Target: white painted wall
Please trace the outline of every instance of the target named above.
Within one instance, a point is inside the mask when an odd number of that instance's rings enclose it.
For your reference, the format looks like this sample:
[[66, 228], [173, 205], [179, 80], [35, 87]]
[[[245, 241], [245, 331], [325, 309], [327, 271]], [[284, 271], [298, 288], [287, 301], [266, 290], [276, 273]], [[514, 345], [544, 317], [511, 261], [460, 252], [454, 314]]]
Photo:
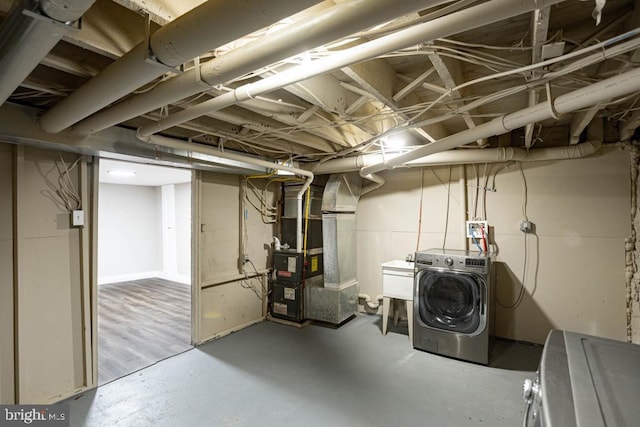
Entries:
[[176, 238], [177, 264], [177, 274], [190, 279], [191, 273], [191, 183], [184, 184], [177, 184], [174, 186], [175, 192], [175, 216]]
[[[528, 266], [525, 280], [526, 292], [523, 302], [516, 310], [497, 309], [496, 335], [508, 338], [543, 343], [550, 328], [560, 328], [622, 340], [626, 340], [625, 275], [625, 240], [630, 234], [630, 186], [629, 154], [621, 149], [609, 148], [603, 154], [587, 159], [553, 162], [528, 163], [523, 165], [528, 189], [527, 217], [536, 224], [536, 235], [527, 238]], [[386, 172], [387, 185], [366, 195], [360, 201], [357, 218], [358, 258], [358, 275], [361, 291], [373, 297], [382, 292], [381, 262], [402, 258], [416, 250], [421, 174], [420, 168]], [[497, 191], [487, 193], [487, 216], [498, 250], [498, 299], [506, 305], [514, 299], [520, 289], [524, 259], [524, 236], [519, 230], [522, 214], [522, 187], [520, 175], [513, 166], [500, 172], [496, 180]], [[448, 166], [424, 170], [424, 181], [422, 228], [420, 249], [442, 247], [447, 204]], [[460, 167], [454, 166], [452, 172], [448, 238], [446, 248], [461, 248], [463, 223], [459, 179]], [[475, 183], [472, 167], [466, 167], [469, 198]]]
[[[196, 185], [197, 202], [196, 223], [199, 234], [195, 236], [198, 247], [197, 264], [199, 274], [194, 280], [200, 303], [198, 309], [196, 342], [201, 342], [242, 328], [263, 319], [263, 304], [253, 291], [242, 286], [242, 276], [238, 266], [240, 235], [240, 176], [199, 172]], [[267, 225], [263, 223], [258, 212], [249, 207], [247, 222], [248, 238], [248, 246], [246, 250], [258, 270], [263, 270], [268, 266], [269, 248], [274, 229], [272, 225]], [[247, 273], [253, 273], [252, 267], [247, 264]]]
[[[18, 375], [19, 391], [17, 401], [21, 403], [47, 403], [62, 399], [85, 388], [91, 381], [87, 374], [91, 369], [86, 363], [91, 357], [85, 357], [89, 347], [88, 336], [89, 289], [87, 269], [90, 262], [87, 246], [83, 253], [82, 236], [92, 228], [89, 202], [85, 198], [86, 224], [84, 228], [70, 227], [71, 214], [60, 205], [55, 196], [59, 174], [56, 164], [62, 154], [67, 165], [76, 160], [77, 155], [19, 146], [15, 164], [16, 188], [16, 268], [17, 292]], [[79, 166], [72, 171], [72, 180], [78, 189], [87, 187], [87, 181], [79, 177]]]
[[13, 146], [6, 144], [0, 144], [0, 404], [11, 404], [15, 402], [14, 397], [14, 309], [13, 252]]
[[123, 185], [101, 183], [99, 191], [98, 265], [99, 283], [127, 280], [132, 280], [138, 277], [156, 277], [162, 270], [161, 207], [161, 196], [159, 187]]

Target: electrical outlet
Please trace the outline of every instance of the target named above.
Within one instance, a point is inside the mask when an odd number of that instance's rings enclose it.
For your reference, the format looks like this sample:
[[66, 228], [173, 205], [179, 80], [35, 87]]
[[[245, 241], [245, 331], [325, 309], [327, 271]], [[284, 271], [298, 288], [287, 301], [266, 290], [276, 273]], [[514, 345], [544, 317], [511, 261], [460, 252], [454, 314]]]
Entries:
[[484, 237], [488, 236], [489, 227], [488, 226], [488, 221], [475, 220], [473, 221], [466, 221], [466, 238], [474, 238], [481, 239], [484, 235]]

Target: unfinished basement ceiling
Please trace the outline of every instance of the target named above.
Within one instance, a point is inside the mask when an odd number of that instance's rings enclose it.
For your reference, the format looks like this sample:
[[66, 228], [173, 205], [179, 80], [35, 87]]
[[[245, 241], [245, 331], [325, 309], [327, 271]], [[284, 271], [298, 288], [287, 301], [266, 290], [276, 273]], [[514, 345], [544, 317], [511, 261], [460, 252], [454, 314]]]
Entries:
[[[398, 143], [418, 147], [480, 125], [503, 115], [512, 113], [631, 70], [638, 65], [639, 38], [633, 30], [640, 26], [640, 9], [634, 0], [568, 0], [485, 24], [479, 19], [467, 19], [478, 6], [510, 3], [501, 0], [413, 1], [415, 11], [367, 25], [335, 38], [327, 36], [320, 47], [298, 36], [287, 41], [291, 57], [263, 63], [257, 69], [227, 78], [212, 85], [199, 81], [200, 89], [165, 98], [132, 115], [122, 111], [143, 99], [162, 93], [166, 86], [202, 73], [193, 70], [218, 69], [239, 58], [256, 56], [256, 46], [266, 46], [281, 33], [328, 15], [332, 9], [356, 2], [361, 8], [384, 3], [378, 0], [308, 1], [289, 17], [275, 19], [240, 38], [213, 45], [196, 59], [179, 64], [157, 65], [157, 76], [123, 96], [115, 95], [113, 100], [95, 95], [96, 111], [74, 105], [76, 92], [144, 40], [148, 26], [151, 34], [203, 3], [231, 4], [237, 0], [203, 2], [196, 0], [96, 0], [82, 17], [81, 30], [68, 31], [11, 94], [6, 102], [36, 109], [42, 128], [53, 135], [64, 131], [81, 136], [97, 134], [113, 126], [129, 128], [144, 136], [155, 133], [221, 149], [236, 151], [280, 161], [316, 162], [324, 159], [390, 150]], [[566, 114], [552, 113], [552, 118], [496, 136], [478, 139], [459, 148], [518, 147], [528, 148], [570, 146], [584, 141], [588, 125], [595, 120], [604, 123], [605, 144], [631, 138], [639, 122], [640, 94], [636, 91]], [[250, 94], [239, 102], [221, 102], [228, 97], [242, 95], [246, 88], [299, 71], [320, 70], [333, 59], [412, 28], [432, 22], [439, 37], [410, 42], [395, 50], [334, 68], [284, 86]], [[3, 24], [12, 5], [19, 7], [21, 1], [0, 0]], [[87, 115], [59, 120], [68, 110], [87, 109]], [[212, 28], [225, 24], [214, 12], [206, 22]], [[269, 2], [240, 2], [248, 10], [257, 3], [255, 14], [262, 14], [260, 8]], [[178, 113], [187, 118], [184, 122], [172, 121]], [[184, 112], [206, 111], [194, 118]], [[204, 101], [214, 106], [210, 111], [202, 109]], [[550, 4], [531, 0], [534, 5]], [[126, 73], [115, 80], [125, 80]]]

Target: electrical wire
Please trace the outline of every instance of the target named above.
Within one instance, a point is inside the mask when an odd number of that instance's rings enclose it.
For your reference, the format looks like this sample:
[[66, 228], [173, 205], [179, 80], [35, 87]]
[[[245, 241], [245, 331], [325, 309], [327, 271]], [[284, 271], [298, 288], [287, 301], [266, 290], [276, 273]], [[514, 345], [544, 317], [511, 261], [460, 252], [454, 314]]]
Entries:
[[[487, 238], [485, 234], [485, 231], [483, 226], [480, 227], [481, 233], [481, 235], [483, 243], [483, 250], [485, 253], [488, 252]], [[486, 195], [486, 192], [485, 193]]]
[[74, 210], [78, 210], [82, 208], [82, 203], [81, 196], [76, 189], [72, 179], [71, 178], [71, 172], [78, 164], [82, 158], [81, 156], [73, 163], [68, 167], [61, 154], [60, 153], [60, 163], [55, 163], [59, 174], [58, 179], [58, 188], [55, 192], [58, 196], [69, 213]]
[[419, 210], [418, 227], [416, 247], [416, 253], [419, 249], [421, 234], [423, 206], [424, 192], [424, 166], [421, 169], [421, 186], [419, 206]]
[[[528, 243], [527, 239], [528, 233], [524, 233], [524, 246], [523, 251], [524, 257], [521, 284], [520, 290], [517, 297], [513, 303], [508, 305], [503, 304], [496, 298], [497, 303], [502, 307], [506, 309], [514, 309], [518, 308], [524, 299], [526, 288], [526, 281], [528, 266]], [[520, 162], [516, 162], [518, 169], [520, 173], [523, 190], [522, 213], [525, 221], [528, 221], [526, 210], [527, 206], [527, 185], [525, 176]], [[533, 285], [537, 285], [537, 272], [538, 268], [536, 265], [536, 280]]]
[[[261, 301], [263, 301], [266, 294], [266, 290], [264, 284], [264, 280], [261, 279], [262, 275], [257, 270], [253, 262], [249, 258], [246, 263], [243, 264], [242, 269], [245, 278], [240, 281], [241, 287], [251, 290], [257, 297]], [[248, 262], [252, 267], [256, 275], [250, 278], [248, 272], [245, 270], [245, 266]], [[259, 289], [251, 282], [256, 279], [260, 285]]]
[[[451, 182], [452, 167], [453, 166], [449, 165], [449, 171], [447, 193], [446, 216], [445, 221], [445, 225], [443, 241], [442, 249], [444, 250], [446, 246], [446, 242], [448, 230], [450, 208], [451, 190], [450, 192]], [[434, 174], [435, 176], [435, 171]]]
[[471, 227], [472, 229], [470, 233], [472, 237], [472, 241], [476, 246], [481, 253], [483, 250], [478, 241], [475, 235], [475, 229], [472, 227]]

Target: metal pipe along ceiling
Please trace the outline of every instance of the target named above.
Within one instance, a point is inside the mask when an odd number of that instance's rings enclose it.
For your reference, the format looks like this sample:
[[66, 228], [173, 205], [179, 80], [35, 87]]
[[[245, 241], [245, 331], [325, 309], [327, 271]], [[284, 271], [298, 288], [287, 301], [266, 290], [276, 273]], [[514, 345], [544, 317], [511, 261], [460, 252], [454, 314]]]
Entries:
[[[320, 2], [320, 0], [301, 0], [293, 1], [271, 0], [235, 0], [219, 1], [209, 0], [159, 29], [150, 38], [148, 47], [146, 40], [139, 44], [52, 108], [41, 117], [40, 126], [49, 133], [57, 133], [76, 123], [165, 73], [167, 67], [174, 67], [201, 54], [269, 25], [308, 7]], [[159, 64], [145, 60], [148, 56], [155, 57]]]
[[496, 118], [475, 128], [460, 132], [430, 144], [423, 146], [412, 151], [373, 165], [363, 167], [360, 173], [363, 177], [388, 169], [400, 166], [417, 159], [464, 145], [480, 139], [503, 134], [524, 126], [529, 123], [540, 122], [564, 114], [640, 90], [640, 67], [560, 96], [556, 98], [516, 112]]
[[76, 29], [70, 24], [78, 20], [91, 6], [95, 0], [66, 0], [60, 1], [40, 0], [23, 0], [14, 2], [11, 9], [0, 27], [0, 89], [0, 105], [4, 103], [18, 86], [22, 83], [38, 64], [51, 50], [65, 34]]
[[302, 252], [302, 240], [303, 196], [314, 179], [314, 174], [307, 170], [302, 169], [279, 164], [273, 162], [228, 151], [221, 151], [216, 148], [200, 144], [195, 144], [159, 135], [154, 135], [147, 138], [140, 138], [141, 141], [160, 146], [204, 154], [230, 160], [242, 162], [265, 168], [271, 170], [280, 170], [292, 173], [305, 178], [305, 182], [296, 195], [297, 208], [296, 225], [296, 251]]
[[276, 62], [303, 52], [311, 47], [319, 46], [411, 12], [449, 2], [453, 0], [404, 0], [400, 2], [391, 2], [387, 0], [351, 0], [332, 7], [311, 18], [298, 21], [279, 31], [275, 32], [211, 60], [201, 65], [199, 71], [202, 82], [198, 81], [196, 69], [190, 70], [158, 85], [150, 91], [130, 97], [111, 107], [99, 112], [75, 125], [73, 132], [84, 135], [94, 133], [170, 103], [202, 92], [213, 86], [223, 83]]
[[254, 83], [244, 85], [232, 91], [195, 106], [188, 108], [155, 123], [142, 127], [138, 130], [138, 134], [145, 137], [204, 115], [250, 99], [254, 97], [304, 80], [309, 78], [382, 55], [403, 48], [476, 28], [540, 8], [551, 6], [565, 0], [493, 0], [482, 4], [414, 26], [363, 44], [334, 53], [327, 57], [313, 61], [308, 64], [297, 66], [283, 72]]

